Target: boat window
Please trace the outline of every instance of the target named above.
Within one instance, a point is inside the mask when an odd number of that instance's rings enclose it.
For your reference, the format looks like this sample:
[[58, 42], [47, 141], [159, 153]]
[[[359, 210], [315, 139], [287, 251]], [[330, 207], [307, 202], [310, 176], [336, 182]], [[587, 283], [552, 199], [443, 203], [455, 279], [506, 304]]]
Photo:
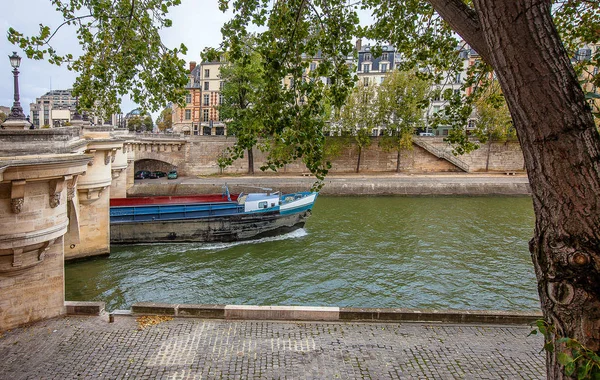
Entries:
[[271, 203], [271, 207], [274, 207], [275, 205], [275, 203]]
[[259, 210], [261, 208], [262, 208], [266, 209], [267, 207], [267, 202], [265, 201], [261, 202], [259, 202], [258, 205]]

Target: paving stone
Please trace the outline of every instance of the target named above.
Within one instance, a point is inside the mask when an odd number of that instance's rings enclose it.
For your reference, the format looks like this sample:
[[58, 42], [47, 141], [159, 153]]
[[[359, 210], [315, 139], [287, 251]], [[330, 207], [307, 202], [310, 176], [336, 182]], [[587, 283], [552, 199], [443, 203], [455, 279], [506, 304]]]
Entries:
[[427, 379], [545, 379], [544, 354], [539, 352], [543, 342], [539, 336], [528, 336], [530, 326], [497, 326], [464, 324], [412, 323], [302, 322], [198, 319], [194, 318], [177, 318], [138, 330], [137, 322], [131, 317], [115, 318], [114, 323], [108, 323], [106, 317], [69, 317], [54, 319], [6, 332], [0, 338], [0, 378], [13, 379], [163, 379]]

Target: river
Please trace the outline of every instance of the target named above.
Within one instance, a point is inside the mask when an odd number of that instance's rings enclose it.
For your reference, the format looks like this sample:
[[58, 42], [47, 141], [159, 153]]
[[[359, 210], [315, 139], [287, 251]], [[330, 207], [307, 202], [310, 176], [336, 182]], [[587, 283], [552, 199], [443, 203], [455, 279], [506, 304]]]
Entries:
[[533, 234], [534, 218], [530, 197], [319, 197], [305, 228], [284, 236], [251, 242], [224, 244], [202, 244], [198, 243], [147, 245], [113, 246], [109, 257], [65, 264], [66, 300], [105, 301], [108, 310], [128, 309], [132, 303], [145, 301], [197, 304], [297, 305], [533, 311], [539, 310], [535, 277], [528, 249], [528, 241]]

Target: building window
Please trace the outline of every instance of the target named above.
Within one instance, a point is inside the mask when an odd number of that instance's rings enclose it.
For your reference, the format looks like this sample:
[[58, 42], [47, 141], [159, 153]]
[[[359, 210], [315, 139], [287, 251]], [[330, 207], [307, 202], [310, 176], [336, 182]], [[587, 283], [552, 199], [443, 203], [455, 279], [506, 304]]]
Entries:
[[383, 73], [387, 72], [388, 66], [388, 65], [383, 63], [381, 64], [380, 65], [380, 71]]
[[209, 78], [210, 76], [210, 71], [209, 69], [205, 69], [204, 72], [204, 76], [205, 78]]
[[199, 129], [198, 125], [194, 125], [193, 128], [193, 133], [194, 135], [198, 135], [199, 133]]
[[209, 120], [209, 110], [205, 109], [204, 111], [203, 109], [203, 120], [204, 122], [208, 122]]
[[204, 94], [204, 101], [203, 105], [205, 106], [209, 106], [210, 101], [210, 97], [209, 94]]
[[364, 56], [364, 60], [367, 61], [371, 61], [372, 58], [370, 53], [365, 53]]
[[367, 77], [363, 79], [364, 86], [367, 87], [369, 84], [369, 78]]
[[389, 53], [382, 53], [382, 55], [381, 60], [384, 61], [389, 61], [388, 54]]
[[220, 90], [222, 91], [224, 88], [224, 83], [226, 82], [222, 81], [220, 83]]
[[203, 135], [211, 135], [211, 128], [207, 126], [203, 127]]
[[216, 127], [215, 131], [216, 133], [214, 134], [219, 135], [221, 136], [225, 134], [224, 131], [225, 133], [224, 127]]
[[456, 84], [460, 84], [461, 82], [461, 73], [457, 73], [455, 77], [455, 82]]
[[189, 93], [187, 94], [186, 95], [186, 103], [189, 103], [187, 104], [191, 103], [191, 100], [192, 98], [190, 93]]
[[209, 90], [209, 83], [210, 82], [206, 81], [204, 83], [204, 90], [207, 91]]
[[370, 64], [364, 64], [363, 67], [363, 72], [365, 73], [369, 73], [370, 71]]
[[310, 65], [310, 71], [314, 71], [316, 70], [316, 66], [317, 66], [315, 62], [311, 62]]
[[219, 105], [222, 105], [223, 104], [223, 100], [224, 98], [223, 94], [219, 94]]
[[187, 109], [185, 111], [185, 120], [190, 120], [191, 118], [191, 110]]

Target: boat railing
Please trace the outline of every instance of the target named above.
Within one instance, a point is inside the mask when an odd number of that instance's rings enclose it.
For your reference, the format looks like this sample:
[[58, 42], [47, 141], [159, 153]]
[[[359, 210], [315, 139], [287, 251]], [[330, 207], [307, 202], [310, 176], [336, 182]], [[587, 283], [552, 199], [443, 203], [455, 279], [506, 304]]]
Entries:
[[192, 219], [216, 216], [220, 216], [231, 215], [243, 212], [243, 206], [234, 203], [226, 202], [218, 202], [220, 203], [181, 205], [162, 205], [142, 206], [120, 207], [111, 208], [111, 222], [133, 222], [162, 220], [185, 219]]

